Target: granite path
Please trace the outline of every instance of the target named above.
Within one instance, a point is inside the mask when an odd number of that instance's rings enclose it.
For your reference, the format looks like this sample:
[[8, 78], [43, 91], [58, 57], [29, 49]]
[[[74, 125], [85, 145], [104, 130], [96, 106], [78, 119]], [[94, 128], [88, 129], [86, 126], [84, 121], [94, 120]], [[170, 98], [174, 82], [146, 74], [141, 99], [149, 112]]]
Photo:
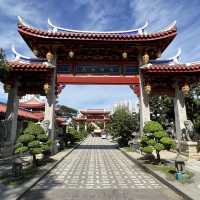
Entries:
[[116, 147], [115, 144], [107, 140], [96, 137], [88, 137], [84, 142], [67, 157], [45, 177], [39, 182], [27, 193], [21, 198], [28, 200], [42, 199], [55, 200], [98, 200], [153, 200], [177, 200], [181, 198], [171, 190], [164, 185], [149, 174], [145, 172], [122, 154]]

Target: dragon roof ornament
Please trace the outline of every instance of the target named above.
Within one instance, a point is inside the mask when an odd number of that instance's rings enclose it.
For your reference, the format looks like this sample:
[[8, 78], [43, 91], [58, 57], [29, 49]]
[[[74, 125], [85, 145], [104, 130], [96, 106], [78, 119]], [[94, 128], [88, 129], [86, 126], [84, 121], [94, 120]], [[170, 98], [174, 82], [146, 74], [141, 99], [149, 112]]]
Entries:
[[40, 62], [45, 63], [46, 61], [47, 60], [37, 58], [37, 57], [34, 58], [33, 56], [33, 58], [25, 56], [16, 51], [15, 47], [16, 46], [12, 45], [11, 49], [15, 57], [15, 60], [22, 61], [20, 62], [24, 62], [33, 63], [31, 62], [38, 63], [42, 63]]
[[160, 30], [160, 32], [162, 32], [170, 30], [176, 26], [176, 20], [172, 22], [172, 23]]
[[180, 57], [182, 50], [181, 52], [181, 48], [178, 48], [177, 53], [172, 57], [165, 59], [161, 59], [159, 58], [155, 60], [150, 60], [150, 64], [168, 64], [172, 65], [176, 64], [180, 64]]

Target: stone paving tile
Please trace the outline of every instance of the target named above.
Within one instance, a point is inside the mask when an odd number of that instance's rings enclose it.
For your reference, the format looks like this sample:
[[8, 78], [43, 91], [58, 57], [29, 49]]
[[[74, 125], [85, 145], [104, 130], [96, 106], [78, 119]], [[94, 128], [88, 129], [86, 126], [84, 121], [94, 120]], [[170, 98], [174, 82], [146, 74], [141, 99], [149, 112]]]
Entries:
[[[23, 198], [26, 199], [34, 199], [34, 195], [41, 195], [44, 200], [44, 194], [46, 191], [49, 195], [47, 199], [53, 199], [54, 193], [58, 194], [57, 199], [62, 199], [61, 197], [65, 192], [67, 196], [63, 199], [79, 199], [77, 196], [84, 197], [80, 195], [83, 193], [85, 199], [93, 199], [92, 195], [97, 199], [119, 199], [117, 198], [111, 197], [112, 191], [118, 192], [119, 198], [123, 193], [125, 199], [135, 199], [127, 197], [135, 193], [139, 195], [146, 195], [147, 199], [151, 199], [149, 195], [152, 197], [167, 192], [161, 199], [181, 199], [175, 195], [175, 194], [153, 177], [145, 172], [135, 164], [127, 158], [118, 150], [115, 147], [110, 141], [99, 138], [90, 137], [76, 149], [67, 157], [32, 189], [28, 195]], [[69, 198], [72, 194], [68, 192], [70, 191], [74, 194], [74, 198]], [[174, 194], [169, 198], [165, 197], [170, 193]], [[130, 192], [127, 195], [125, 191]], [[94, 196], [103, 196], [98, 198]], [[90, 195], [86, 193], [90, 191]], [[61, 191], [60, 195], [58, 191]]]
[[51, 173], [36, 185], [33, 189], [46, 189], [48, 185], [55, 187], [60, 187], [61, 183], [67, 189], [101, 189], [105, 188], [109, 189], [114, 188], [118, 189], [123, 188], [131, 189], [129, 188], [140, 189], [158, 189], [162, 187], [158, 181], [149, 175], [144, 172], [122, 154], [109, 142], [100, 138], [94, 138], [90, 137], [77, 149], [62, 162], [55, 169], [50, 172]]

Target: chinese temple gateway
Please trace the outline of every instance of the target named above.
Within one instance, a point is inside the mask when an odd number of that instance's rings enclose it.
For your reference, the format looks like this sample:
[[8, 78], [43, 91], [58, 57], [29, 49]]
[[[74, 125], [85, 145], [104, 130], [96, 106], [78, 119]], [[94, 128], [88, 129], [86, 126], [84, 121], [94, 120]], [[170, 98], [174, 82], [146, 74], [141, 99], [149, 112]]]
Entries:
[[[45, 119], [50, 121], [51, 139], [55, 140], [54, 129], [54, 117], [56, 97], [62, 90], [66, 84], [115, 84], [119, 85], [124, 84], [129, 85], [139, 97], [140, 101], [140, 121], [141, 133], [145, 122], [150, 120], [149, 96], [154, 95], [171, 95], [174, 99], [175, 121], [177, 138], [180, 139], [181, 130], [184, 126], [184, 121], [187, 119], [184, 101], [184, 97], [195, 84], [199, 83], [200, 67], [200, 62], [183, 64], [179, 62], [180, 51], [176, 56], [169, 59], [163, 60], [160, 58], [163, 52], [177, 35], [176, 23], [174, 23], [163, 29], [161, 31], [150, 33], [145, 30], [147, 24], [140, 28], [134, 30], [106, 32], [98, 32], [71, 30], [55, 26], [48, 20], [49, 30], [41, 30], [28, 25], [19, 17], [18, 30], [19, 33], [35, 55], [35, 58], [29, 58], [21, 55], [13, 49], [15, 55], [15, 59], [8, 62], [11, 69], [9, 77], [3, 80], [5, 87], [9, 93], [8, 98], [8, 104], [6, 118], [12, 117], [12, 124], [10, 128], [10, 141], [13, 146], [16, 135], [16, 129], [18, 97], [27, 94], [37, 94], [46, 95], [47, 100], [45, 107]], [[55, 147], [52, 145], [52, 152], [55, 152]]]
[[80, 128], [80, 124], [84, 124], [85, 130], [87, 130], [87, 127], [89, 123], [93, 124], [97, 122], [103, 124], [103, 129], [105, 129], [106, 123], [110, 121], [110, 117], [109, 115], [110, 113], [111, 112], [104, 109], [89, 109], [85, 110], [80, 110], [80, 114], [75, 118], [74, 119], [77, 124], [77, 130], [81, 129]]

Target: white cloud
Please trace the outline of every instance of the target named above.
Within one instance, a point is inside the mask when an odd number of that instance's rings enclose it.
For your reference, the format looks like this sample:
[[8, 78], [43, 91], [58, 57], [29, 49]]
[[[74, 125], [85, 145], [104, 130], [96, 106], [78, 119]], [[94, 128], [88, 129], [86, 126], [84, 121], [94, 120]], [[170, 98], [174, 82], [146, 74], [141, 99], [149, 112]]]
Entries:
[[[149, 21], [149, 26], [148, 31], [157, 31], [177, 19], [178, 33], [176, 38], [167, 49], [164, 55], [166, 57], [174, 55], [178, 47], [182, 47], [183, 53], [182, 52], [183, 61], [191, 61], [200, 58], [198, 43], [200, 43], [199, 32], [200, 34], [200, 28], [198, 8], [200, 5], [198, 0], [194, 0], [188, 4], [186, 0], [181, 4], [176, 1], [155, 0], [150, 2], [149, 0], [126, 0], [124, 4], [120, 1], [115, 0], [111, 1], [101, 0], [102, 1], [90, 0], [75, 0], [62, 3], [70, 6], [77, 15], [78, 17], [83, 8], [87, 7], [87, 13], [84, 19], [80, 19], [82, 28], [86, 30], [110, 30], [121, 26], [126, 27], [131, 25], [131, 21], [133, 27], [138, 27], [147, 20]], [[25, 54], [31, 54], [27, 50], [28, 48], [23, 40], [17, 32], [17, 20], [16, 16], [19, 15], [23, 16], [28, 23], [42, 27], [46, 26], [47, 15], [50, 13], [55, 18], [61, 14], [63, 15], [62, 21], [58, 21], [58, 25], [62, 23], [63, 18], [70, 19], [70, 15], [65, 14], [64, 8], [59, 7], [59, 2], [56, 6], [49, 1], [42, 1], [39, 3], [35, 1], [21, 0], [17, 1], [9, 0], [0, 0], [0, 14], [6, 19], [1, 21], [0, 22], [0, 46], [6, 49], [10, 48], [11, 44], [15, 44], [20, 51]], [[110, 107], [114, 102], [126, 99], [131, 99], [136, 102], [138, 100], [128, 86], [71, 86], [66, 86], [58, 100], [63, 104], [79, 108]], [[4, 94], [0, 85], [0, 94]], [[46, 7], [48, 12], [43, 12]], [[125, 19], [123, 22], [119, 19]], [[115, 23], [119, 20], [119, 24]], [[72, 28], [75, 24], [71, 24]], [[123, 5], [127, 8], [122, 8]]]
[[175, 20], [177, 21], [178, 34], [175, 39], [166, 50], [163, 56], [165, 57], [169, 57], [175, 54], [175, 53], [179, 47], [182, 48], [182, 58], [183, 62], [192, 61], [196, 59], [200, 60], [200, 55], [198, 50], [197, 45], [200, 41], [199, 35], [200, 31], [200, 25], [199, 20], [194, 20], [199, 18], [199, 14], [200, 4], [198, 0], [195, 0], [190, 3], [186, 1], [182, 3], [175, 1], [171, 1], [155, 0], [151, 3], [146, 0], [130, 0], [129, 3], [130, 7], [133, 11], [132, 12], [132, 18], [136, 20], [136, 25], [140, 24], [147, 20], [149, 21], [149, 26], [148, 31], [157, 31], [161, 29]]
[[28, 20], [29, 21], [37, 24], [41, 24], [44, 22], [40, 16], [41, 12], [40, 11], [42, 10], [39, 10], [37, 4], [34, 4], [29, 1], [20, 1], [22, 0], [15, 2], [17, 1], [9, 0], [0, 0], [0, 9], [1, 13], [8, 17], [9, 18], [13, 19], [13, 17], [21, 16]]

